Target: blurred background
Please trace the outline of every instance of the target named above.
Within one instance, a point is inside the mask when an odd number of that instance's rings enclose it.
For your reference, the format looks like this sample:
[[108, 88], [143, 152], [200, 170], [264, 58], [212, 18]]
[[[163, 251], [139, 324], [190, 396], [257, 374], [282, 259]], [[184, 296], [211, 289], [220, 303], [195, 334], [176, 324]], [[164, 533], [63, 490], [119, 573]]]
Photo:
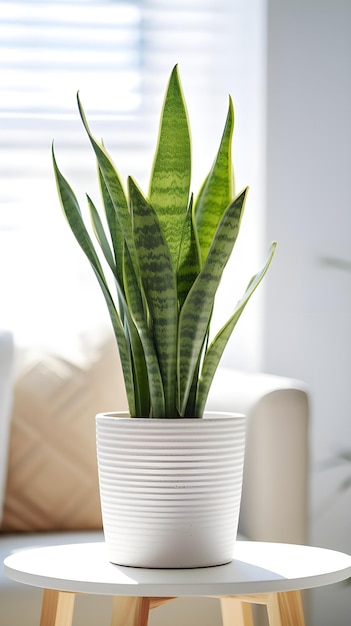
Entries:
[[[109, 321], [94, 277], [66, 225], [57, 198], [51, 162], [51, 144], [54, 140], [58, 164], [73, 186], [85, 211], [85, 191], [98, 202], [93, 154], [77, 113], [76, 96], [78, 89], [94, 134], [103, 138], [123, 178], [131, 173], [147, 192], [164, 91], [172, 67], [178, 62], [189, 113], [193, 142], [193, 189], [195, 194], [211, 165], [222, 133], [230, 92], [235, 108], [234, 164], [237, 190], [251, 186], [242, 232], [218, 298], [218, 322], [233, 306], [252, 274], [260, 267], [272, 239], [279, 241], [277, 253], [265, 282], [249, 306], [225, 353], [224, 362], [247, 371], [264, 371], [298, 378], [309, 384], [311, 403], [310, 448], [310, 542], [351, 553], [351, 384], [351, 120], [351, 0], [74, 0], [0, 2], [0, 326], [13, 329], [18, 345], [39, 345], [69, 353], [82, 331], [95, 331]], [[351, 586], [335, 585], [312, 593], [312, 626], [349, 626], [351, 610]]]

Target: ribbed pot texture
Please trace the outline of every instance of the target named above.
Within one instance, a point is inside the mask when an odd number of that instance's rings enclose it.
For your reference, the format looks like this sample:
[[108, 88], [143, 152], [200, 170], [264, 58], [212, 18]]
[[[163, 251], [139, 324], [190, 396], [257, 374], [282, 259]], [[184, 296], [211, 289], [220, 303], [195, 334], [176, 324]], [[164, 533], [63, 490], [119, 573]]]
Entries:
[[159, 419], [131, 418], [121, 413], [105, 413], [96, 416], [98, 466], [103, 525], [108, 558], [114, 564], [150, 568], [187, 568], [219, 565], [232, 561], [237, 531], [241, 496], [245, 441], [245, 416], [223, 413], [206, 413], [203, 418]]

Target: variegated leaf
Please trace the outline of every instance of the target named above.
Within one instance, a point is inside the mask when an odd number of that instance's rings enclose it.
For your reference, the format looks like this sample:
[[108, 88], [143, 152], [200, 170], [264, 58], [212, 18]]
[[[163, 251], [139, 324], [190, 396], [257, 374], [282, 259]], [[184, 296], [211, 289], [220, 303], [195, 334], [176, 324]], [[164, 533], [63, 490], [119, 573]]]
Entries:
[[239, 231], [239, 227], [247, 191], [245, 189], [229, 206], [223, 216], [217, 229], [213, 242], [202, 269], [189, 293], [181, 311], [179, 319], [178, 346], [178, 357], [179, 413], [183, 414], [187, 405], [187, 399], [192, 382], [194, 373], [209, 325], [212, 313], [215, 295], [224, 269], [230, 256]]
[[190, 136], [187, 111], [182, 92], [177, 65], [173, 70], [169, 82], [163, 107], [157, 147], [150, 181], [149, 194], [150, 202], [156, 212], [167, 243], [169, 247], [174, 266], [177, 265], [181, 235], [189, 200], [191, 172], [191, 155]]
[[229, 97], [229, 107], [226, 122], [219, 149], [212, 167], [204, 183], [196, 200], [194, 210], [196, 227], [202, 262], [204, 263], [210, 248], [215, 232], [224, 212], [232, 201], [234, 196], [234, 180], [232, 160], [232, 140], [234, 125], [234, 112], [232, 100]]
[[177, 335], [177, 296], [176, 273], [171, 257], [169, 249], [164, 237], [156, 214], [153, 208], [145, 198], [133, 179], [128, 178], [131, 209], [133, 218], [135, 244], [138, 257], [141, 280], [150, 313], [153, 337], [164, 387], [165, 401], [165, 416], [173, 417], [176, 392], [176, 357]]

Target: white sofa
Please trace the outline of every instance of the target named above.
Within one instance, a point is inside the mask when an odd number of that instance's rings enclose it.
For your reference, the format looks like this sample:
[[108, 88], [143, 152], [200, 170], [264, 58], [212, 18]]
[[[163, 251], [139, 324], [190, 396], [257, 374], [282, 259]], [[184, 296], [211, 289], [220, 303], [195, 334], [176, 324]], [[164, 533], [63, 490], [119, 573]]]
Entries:
[[[246, 459], [240, 525], [240, 533], [248, 539], [298, 543], [305, 543], [307, 539], [308, 396], [305, 386], [298, 381], [265, 374], [247, 374], [223, 368], [216, 376], [208, 403], [208, 409], [243, 412], [248, 416]], [[81, 394], [94, 387], [89, 376], [97, 362], [108, 360], [106, 347], [99, 352], [94, 348], [94, 359], [87, 359], [87, 365], [67, 363], [67, 359], [46, 363], [46, 370], [39, 360], [46, 361], [44, 355], [39, 355], [22, 369], [22, 379], [18, 373], [13, 377], [13, 346], [10, 334], [0, 333], [0, 469], [2, 464], [3, 487], [2, 492], [6, 523], [0, 535], [0, 561], [17, 549], [33, 546], [82, 541], [102, 541], [102, 530], [87, 528], [79, 531], [79, 521], [71, 528], [66, 516], [60, 528], [42, 527], [37, 520], [38, 528], [15, 530], [10, 527], [16, 508], [7, 493], [10, 484], [16, 485], [16, 473], [26, 453], [22, 451], [16, 458], [17, 448], [9, 445], [10, 438], [15, 436], [22, 423], [15, 413], [28, 407], [28, 393], [33, 393], [33, 371], [41, 376], [39, 383], [41, 401], [46, 398], [45, 379], [53, 386], [53, 370], [61, 386], [66, 375], [68, 386], [78, 371]], [[0, 572], [0, 626], [38, 626], [40, 614], [41, 590], [11, 582]], [[184, 599], [162, 606], [151, 613], [150, 625], [185, 626], [200, 623], [204, 626], [217, 626], [221, 623], [218, 601], [210, 599]], [[109, 625], [111, 598], [83, 596], [78, 598], [74, 624], [78, 626]], [[78, 412], [77, 393], [70, 404], [66, 385], [57, 396], [65, 396], [64, 411], [72, 404]], [[45, 436], [42, 443], [35, 430], [35, 458], [40, 457], [41, 448], [46, 446]], [[17, 402], [27, 384], [27, 390], [22, 405]], [[37, 400], [36, 408], [45, 412], [45, 408]], [[24, 418], [24, 425], [32, 416], [29, 406], [28, 417]], [[32, 430], [23, 439], [30, 442]], [[31, 484], [29, 475], [27, 485], [29, 491]], [[107, 384], [105, 371], [102, 377]]]

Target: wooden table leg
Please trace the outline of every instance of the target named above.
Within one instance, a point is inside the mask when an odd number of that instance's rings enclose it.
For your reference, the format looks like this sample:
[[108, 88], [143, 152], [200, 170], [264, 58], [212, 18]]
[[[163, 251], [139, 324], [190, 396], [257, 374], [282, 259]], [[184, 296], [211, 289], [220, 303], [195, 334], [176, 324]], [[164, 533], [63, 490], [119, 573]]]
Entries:
[[300, 592], [298, 591], [287, 592], [249, 595], [245, 596], [226, 596], [220, 597], [222, 616], [222, 626], [254, 626], [251, 608], [251, 604], [260, 604], [266, 606], [268, 618], [269, 626], [305, 626], [303, 607]]
[[[269, 626], [283, 626], [282, 615], [281, 617], [280, 606], [279, 601], [277, 593], [267, 594], [266, 609], [267, 607], [268, 622]], [[285, 626], [288, 626], [289, 622], [285, 622]], [[290, 626], [296, 626], [292, 622]]]
[[41, 611], [40, 626], [72, 626], [73, 612], [74, 607], [75, 593], [52, 590], [45, 589], [43, 594], [42, 609]]
[[276, 593], [278, 600], [281, 618], [281, 622], [282, 626], [305, 626], [304, 614], [302, 601], [301, 597], [301, 593], [298, 591], [290, 591], [292, 592]]
[[115, 598], [114, 596], [111, 622], [111, 626], [147, 626], [150, 607], [150, 598], [130, 597], [119, 596]]
[[222, 620], [222, 626], [253, 626], [251, 603], [247, 602], [242, 602], [239, 598], [227, 596], [220, 597]]

